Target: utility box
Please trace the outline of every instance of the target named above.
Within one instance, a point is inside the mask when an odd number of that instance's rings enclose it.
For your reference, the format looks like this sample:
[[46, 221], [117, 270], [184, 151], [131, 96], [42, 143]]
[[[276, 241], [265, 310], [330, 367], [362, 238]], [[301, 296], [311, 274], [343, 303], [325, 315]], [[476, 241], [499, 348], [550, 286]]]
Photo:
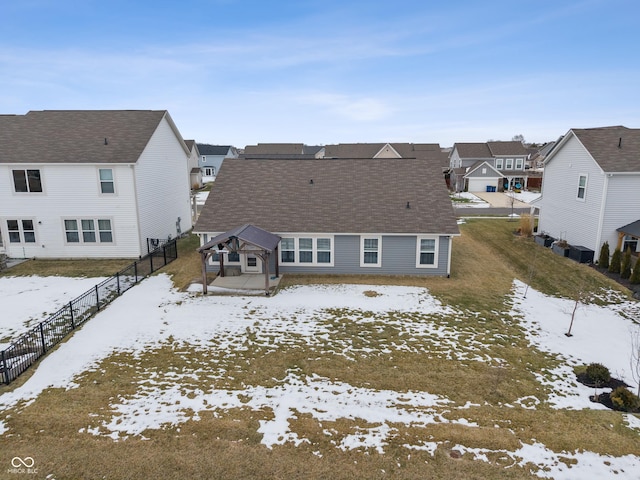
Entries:
[[594, 255], [594, 251], [586, 247], [582, 246], [571, 246], [569, 252], [569, 258], [580, 263], [593, 263]]

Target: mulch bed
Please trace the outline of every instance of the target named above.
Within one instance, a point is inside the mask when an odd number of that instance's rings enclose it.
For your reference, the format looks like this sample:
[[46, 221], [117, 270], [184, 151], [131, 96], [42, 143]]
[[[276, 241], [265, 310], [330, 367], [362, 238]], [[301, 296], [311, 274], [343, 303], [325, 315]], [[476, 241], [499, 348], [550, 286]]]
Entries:
[[633, 292], [633, 297], [640, 300], [640, 284], [631, 284], [628, 279], [623, 279], [619, 274], [610, 272], [606, 269], [601, 268], [594, 264], [591, 264], [591, 267], [621, 285]]
[[[610, 397], [610, 392], [598, 393], [597, 398], [594, 394], [589, 397], [592, 402], [602, 404], [608, 408], [614, 410], [618, 410], [613, 404]], [[625, 382], [612, 377], [608, 382], [597, 386], [598, 389], [607, 388], [611, 388], [612, 391], [621, 386], [626, 388], [630, 387]], [[592, 383], [590, 377], [585, 373], [577, 374], [577, 380], [584, 385], [595, 389], [596, 385]], [[640, 408], [635, 410], [628, 413], [640, 413]]]

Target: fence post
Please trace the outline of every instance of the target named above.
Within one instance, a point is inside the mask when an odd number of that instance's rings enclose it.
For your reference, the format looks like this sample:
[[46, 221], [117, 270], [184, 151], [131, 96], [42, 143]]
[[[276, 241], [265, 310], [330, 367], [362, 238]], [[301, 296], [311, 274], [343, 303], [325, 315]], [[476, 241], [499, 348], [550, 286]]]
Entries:
[[150, 273], [152, 273], [154, 272], [153, 263], [153, 254], [151, 253], [149, 254], [150, 266]]
[[120, 272], [116, 273], [117, 291], [117, 295], [119, 296], [121, 295], [120, 288], [119, 273]]
[[5, 354], [5, 350], [2, 350], [1, 354], [2, 364], [2, 371], [4, 379], [4, 383], [8, 385], [10, 383], [9, 376], [9, 372], [7, 367]]
[[73, 310], [73, 302], [71, 301], [69, 302], [69, 306], [71, 321], [72, 329], [76, 329], [75, 324]]
[[97, 311], [101, 310], [100, 309], [99, 294], [98, 285], [96, 285], [95, 288], [96, 299], [96, 303]]
[[137, 285], [138, 281], [137, 265], [137, 261], [134, 261], [134, 270], [135, 282]]
[[166, 245], [167, 244], [163, 245], [163, 252], [164, 264], [166, 267], [167, 263], [167, 256], [166, 249]]
[[41, 341], [42, 343], [43, 355], [46, 351], [46, 346], [44, 333], [43, 326], [43, 322], [40, 322], [39, 326], [40, 330]]

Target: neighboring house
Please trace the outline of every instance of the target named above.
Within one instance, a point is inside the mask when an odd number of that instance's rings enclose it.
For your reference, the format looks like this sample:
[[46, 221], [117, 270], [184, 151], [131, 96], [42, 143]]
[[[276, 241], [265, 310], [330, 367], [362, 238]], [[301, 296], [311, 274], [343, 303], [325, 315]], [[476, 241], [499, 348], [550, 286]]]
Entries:
[[246, 159], [311, 159], [324, 157], [324, 146], [310, 146], [300, 143], [260, 143], [256, 145], [247, 145], [239, 156]]
[[594, 251], [596, 259], [603, 243], [607, 241], [612, 249], [631, 247], [637, 252], [639, 231], [637, 227], [640, 216], [640, 129], [631, 129], [621, 126], [570, 130], [557, 144], [545, 161], [542, 197], [533, 204], [539, 211], [538, 231], [546, 233], [558, 239], [563, 239], [573, 245], [585, 247]]
[[147, 238], [159, 239], [178, 235], [192, 228], [189, 199], [188, 150], [176, 126], [167, 111], [32, 111], [24, 115], [0, 115], [0, 232], [7, 255], [16, 258], [133, 258], [147, 253]]
[[202, 171], [199, 166], [200, 154], [195, 140], [185, 140], [185, 144], [190, 153], [189, 152], [188, 167], [191, 190], [201, 189], [203, 185], [203, 176]]
[[210, 182], [214, 180], [225, 158], [238, 158], [238, 152], [235, 147], [227, 145], [214, 145], [198, 143], [197, 147], [200, 155], [199, 166], [202, 171], [203, 179], [204, 182]]
[[[365, 159], [226, 159], [193, 231], [201, 236], [201, 245], [218, 235], [249, 223], [281, 237], [277, 259], [280, 272], [330, 274], [384, 274], [449, 276], [451, 269], [451, 238], [460, 234], [441, 171], [436, 164], [419, 159], [369, 158]], [[224, 265], [239, 267], [244, 273], [260, 273], [261, 263], [247, 255], [229, 255], [225, 253]], [[220, 262], [213, 256], [207, 268], [216, 272]], [[246, 181], [250, 177], [257, 181]]]
[[540, 172], [530, 172], [524, 167], [529, 154], [520, 141], [492, 141], [484, 143], [456, 143], [451, 151], [449, 165], [451, 177], [451, 188], [457, 191], [499, 191], [517, 189], [527, 189], [530, 177], [542, 177]]
[[361, 143], [349, 144], [341, 143], [343, 144], [329, 145], [325, 146], [324, 158], [414, 158], [432, 161], [444, 168], [448, 163], [448, 159], [447, 155], [441, 148], [439, 144], [386, 143]]

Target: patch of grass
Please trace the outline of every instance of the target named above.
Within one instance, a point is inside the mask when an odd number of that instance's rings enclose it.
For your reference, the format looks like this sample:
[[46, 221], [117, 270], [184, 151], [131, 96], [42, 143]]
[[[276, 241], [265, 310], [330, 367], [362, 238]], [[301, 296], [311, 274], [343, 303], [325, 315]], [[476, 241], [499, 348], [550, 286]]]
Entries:
[[33, 275], [40, 276], [88, 277], [108, 277], [113, 275], [132, 263], [135, 259], [75, 259], [71, 260], [61, 259], [57, 260], [51, 259], [33, 259], [22, 263], [4, 271], [0, 272], [0, 277], [23, 276], [29, 276]]
[[191, 283], [202, 281], [201, 256], [197, 253], [197, 249], [200, 245], [198, 235], [191, 234], [179, 239], [177, 243], [178, 249], [178, 258], [157, 272], [158, 273], [164, 273], [170, 275], [175, 287], [182, 291], [186, 290]]
[[[33, 456], [41, 476], [52, 474], [57, 478], [324, 478], [532, 479], [537, 477], [501, 452], [488, 453], [488, 462], [474, 461], [469, 453], [456, 460], [449, 455], [457, 443], [474, 448], [515, 451], [520, 445], [539, 441], [555, 452], [585, 450], [612, 455], [639, 454], [636, 433], [626, 427], [616, 411], [556, 410], [544, 406], [549, 392], [534, 376], [557, 367], [560, 360], [529, 346], [518, 323], [510, 321], [506, 302], [515, 278], [532, 282], [533, 287], [547, 293], [573, 298], [575, 291], [620, 288], [596, 271], [555, 255], [529, 240], [512, 235], [517, 223], [500, 220], [472, 220], [461, 226], [462, 236], [455, 238], [451, 278], [388, 276], [341, 276], [285, 275], [281, 285], [348, 283], [426, 287], [453, 311], [446, 315], [337, 309], [319, 312], [312, 318], [267, 318], [263, 309], [247, 304], [242, 316], [250, 326], [241, 334], [228, 334], [187, 345], [170, 338], [162, 345], [146, 348], [135, 354], [118, 351], [75, 379], [78, 389], [48, 389], [33, 402], [0, 413], [8, 432], [0, 436], [0, 465], [8, 465], [14, 456]], [[245, 407], [222, 410], [209, 408], [197, 413], [199, 419], [171, 425], [117, 441], [88, 433], [88, 427], [108, 433], [102, 424], [118, 417], [112, 406], [124, 404], [148, 389], [178, 388], [186, 400], [221, 388], [242, 393], [251, 386], [276, 387], [291, 372], [302, 378], [315, 375], [363, 389], [426, 392], [448, 398], [452, 403], [433, 407], [433, 412], [449, 422], [465, 420], [478, 426], [442, 422], [421, 426], [390, 423], [392, 431], [384, 455], [366, 447], [344, 451], [337, 447], [348, 437], [374, 425], [356, 417], [322, 421], [308, 413], [293, 412], [288, 423], [292, 432], [312, 443], [287, 444], [269, 449], [261, 444], [260, 422], [273, 419], [274, 412], [268, 408], [254, 410]], [[160, 271], [170, 274], [177, 288], [186, 288], [194, 279], [201, 280], [197, 237], [190, 236], [178, 241], [179, 259]], [[303, 335], [273, 326], [285, 321], [309, 322], [319, 333]], [[436, 454], [405, 448], [423, 442], [439, 442]], [[537, 403], [521, 400], [529, 396], [541, 401], [534, 410], [520, 407]], [[375, 297], [376, 289], [370, 288], [364, 295]], [[535, 274], [530, 278], [530, 262], [535, 264]]]

